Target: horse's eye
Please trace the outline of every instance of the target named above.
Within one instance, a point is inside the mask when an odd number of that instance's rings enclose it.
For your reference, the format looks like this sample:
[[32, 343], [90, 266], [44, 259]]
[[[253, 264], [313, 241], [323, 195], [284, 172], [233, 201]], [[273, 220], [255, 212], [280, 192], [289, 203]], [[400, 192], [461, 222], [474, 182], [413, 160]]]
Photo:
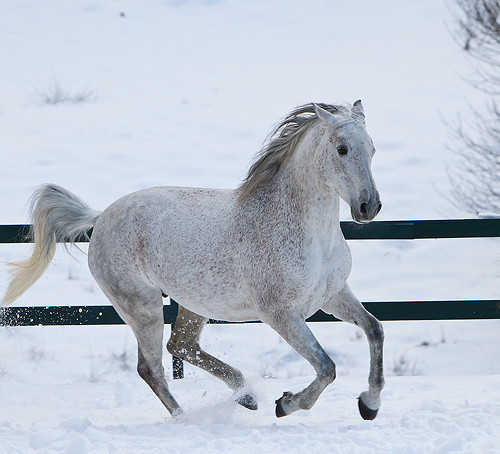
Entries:
[[342, 144], [337, 147], [337, 150], [340, 155], [346, 155], [348, 152], [348, 147], [344, 144]]

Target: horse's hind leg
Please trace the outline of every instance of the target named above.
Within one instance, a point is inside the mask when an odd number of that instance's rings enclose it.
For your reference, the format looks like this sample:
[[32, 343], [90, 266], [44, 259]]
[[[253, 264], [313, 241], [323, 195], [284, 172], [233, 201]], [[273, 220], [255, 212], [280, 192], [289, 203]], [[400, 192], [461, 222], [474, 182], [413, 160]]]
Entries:
[[170, 354], [177, 356], [206, 371], [225, 382], [237, 395], [237, 401], [240, 405], [253, 410], [257, 410], [257, 402], [243, 376], [241, 372], [202, 350], [199, 344], [201, 333], [208, 319], [198, 315], [180, 306], [176, 320], [167, 348]]
[[365, 309], [346, 284], [345, 288], [331, 301], [322, 309], [326, 312], [330, 313], [342, 320], [360, 327], [365, 333], [368, 339], [370, 350], [370, 357], [369, 390], [360, 394], [358, 402], [359, 410], [362, 417], [367, 420], [374, 420], [380, 407], [380, 393], [384, 385], [383, 364], [383, 350], [384, 334], [382, 324], [371, 314]]
[[119, 314], [132, 329], [137, 340], [138, 346], [138, 359], [137, 370], [139, 375], [150, 387], [174, 418], [182, 418], [183, 413], [179, 405], [170, 393], [165, 377], [162, 362], [164, 319], [163, 314], [163, 303], [160, 290], [146, 285], [139, 290], [129, 291], [125, 294], [121, 289], [112, 291], [104, 285], [103, 289]]

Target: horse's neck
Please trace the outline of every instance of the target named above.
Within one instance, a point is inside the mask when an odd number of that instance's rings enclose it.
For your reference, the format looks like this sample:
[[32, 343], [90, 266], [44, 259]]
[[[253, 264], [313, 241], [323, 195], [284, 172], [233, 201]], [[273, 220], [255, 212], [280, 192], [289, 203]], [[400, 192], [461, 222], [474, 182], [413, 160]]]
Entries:
[[278, 177], [277, 189], [283, 202], [281, 206], [283, 210], [288, 210], [283, 219], [292, 217], [308, 226], [314, 234], [328, 237], [332, 235], [333, 231], [340, 231], [339, 212], [340, 201], [337, 193], [320, 183], [316, 171], [313, 166], [314, 144], [306, 139], [300, 145], [308, 149], [298, 150], [292, 161], [287, 164]]

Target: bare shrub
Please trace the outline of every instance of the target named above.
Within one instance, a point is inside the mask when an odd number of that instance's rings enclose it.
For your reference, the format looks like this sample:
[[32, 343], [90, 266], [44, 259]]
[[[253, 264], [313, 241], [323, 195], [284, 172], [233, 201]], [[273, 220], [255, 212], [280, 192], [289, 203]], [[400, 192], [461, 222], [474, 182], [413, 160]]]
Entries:
[[76, 104], [89, 102], [97, 100], [95, 93], [88, 89], [78, 90], [74, 91], [63, 89], [57, 81], [52, 81], [43, 90], [39, 90], [37, 96], [39, 99], [41, 104], [49, 105], [72, 104]]
[[393, 364], [390, 370], [394, 375], [399, 376], [415, 376], [422, 375], [417, 365], [417, 361], [411, 361], [404, 356], [406, 355], [400, 355], [399, 358], [395, 358]]
[[500, 111], [497, 101], [500, 91], [500, 0], [455, 0], [460, 10], [462, 16], [456, 20], [455, 39], [462, 45], [464, 50], [474, 59], [477, 79], [469, 81], [475, 88], [489, 95], [490, 101], [486, 107], [486, 114], [480, 114], [472, 107], [476, 122], [466, 130], [460, 118], [455, 129], [455, 143], [453, 147], [458, 152], [453, 166], [449, 168], [449, 176], [452, 189], [452, 196], [456, 204], [476, 214], [484, 212], [500, 214]]

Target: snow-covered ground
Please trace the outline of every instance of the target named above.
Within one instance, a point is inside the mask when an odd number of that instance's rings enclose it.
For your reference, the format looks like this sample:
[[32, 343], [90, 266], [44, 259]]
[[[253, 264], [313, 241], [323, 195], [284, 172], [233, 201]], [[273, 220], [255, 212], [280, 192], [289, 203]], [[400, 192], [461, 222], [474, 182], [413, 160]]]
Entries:
[[[0, 156], [0, 224], [25, 223], [27, 201], [34, 187], [50, 181], [66, 187], [100, 210], [122, 195], [141, 188], [158, 185], [236, 187], [272, 125], [300, 103], [363, 100], [369, 129], [378, 150], [372, 167], [384, 205], [378, 219], [453, 218], [470, 216], [449, 203], [446, 168], [452, 161], [450, 124], [456, 121], [458, 111], [466, 125], [471, 120], [470, 103], [480, 108], [484, 99], [463, 80], [473, 74], [470, 63], [450, 35], [454, 4], [429, 0], [417, 2], [257, 1], [64, 1], [41, 2], [5, 0], [0, 5]], [[315, 334], [338, 365], [338, 377], [311, 411], [297, 413], [279, 420], [274, 417], [274, 401], [286, 390], [299, 390], [312, 380], [313, 369], [265, 325], [207, 326], [202, 339], [208, 350], [245, 372], [259, 396], [259, 411], [250, 412], [233, 403], [230, 390], [205, 373], [186, 365], [186, 379], [170, 383], [173, 392], [188, 414], [189, 423], [175, 424], [135, 371], [136, 343], [128, 327], [60, 327], [0, 328], [0, 453], [36, 453], [270, 452], [496, 453], [500, 444], [500, 320], [489, 321], [384, 323], [386, 384], [380, 414], [373, 423], [360, 420], [355, 399], [366, 386], [368, 355], [366, 340], [356, 327], [342, 324], [311, 324]], [[353, 241], [352, 288], [362, 300], [458, 299], [499, 298], [500, 285], [500, 240]], [[105, 298], [91, 278], [83, 254], [76, 252], [77, 262], [61, 251], [43, 278], [18, 301], [17, 305], [106, 304]], [[30, 250], [26, 245], [1, 245], [0, 262], [26, 257]], [[6, 266], [0, 266], [0, 294], [8, 281]], [[59, 93], [66, 101], [52, 105], [45, 102]], [[168, 355], [164, 367], [171, 373]]]

